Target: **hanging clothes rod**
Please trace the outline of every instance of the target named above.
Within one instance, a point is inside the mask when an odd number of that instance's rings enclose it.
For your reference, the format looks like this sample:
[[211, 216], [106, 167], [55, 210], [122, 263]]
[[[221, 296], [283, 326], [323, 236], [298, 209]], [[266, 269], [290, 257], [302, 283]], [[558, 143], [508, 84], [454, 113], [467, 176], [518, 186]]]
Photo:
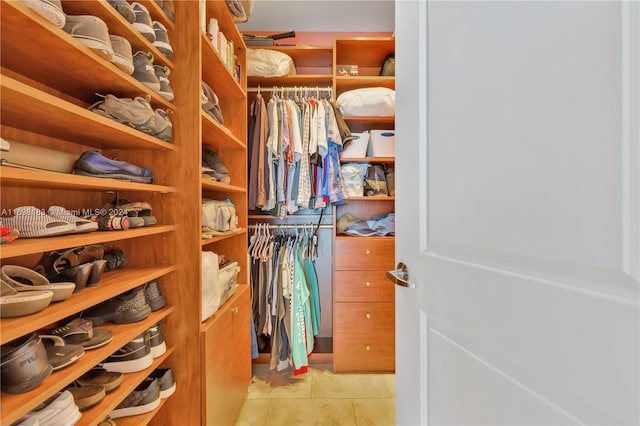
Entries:
[[[333, 229], [333, 225], [327, 224], [320, 224], [319, 226], [315, 224], [277, 224], [271, 225], [273, 224], [268, 224], [268, 229], [296, 229], [308, 227], [314, 229], [318, 228], [321, 229]], [[253, 224], [248, 226], [249, 229], [257, 229], [259, 225]]]
[[327, 92], [331, 93], [333, 89], [330, 87], [320, 87], [300, 86], [295, 87], [275, 87], [271, 88], [251, 87], [247, 88], [247, 92], [255, 92], [259, 93], [264, 92], [292, 92], [307, 91], [312, 94], [314, 91], [323, 92]]

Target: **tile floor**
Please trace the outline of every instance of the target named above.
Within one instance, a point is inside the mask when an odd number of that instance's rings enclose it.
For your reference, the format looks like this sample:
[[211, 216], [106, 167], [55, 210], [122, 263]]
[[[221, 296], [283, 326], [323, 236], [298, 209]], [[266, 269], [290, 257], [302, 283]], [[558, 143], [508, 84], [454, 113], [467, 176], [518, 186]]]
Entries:
[[253, 364], [253, 380], [249, 387], [248, 396], [235, 426], [301, 426], [322, 425], [329, 426], [356, 425], [374, 425], [391, 426], [395, 424], [395, 374], [333, 374], [331, 366], [327, 364], [311, 366], [306, 374], [294, 376], [291, 368], [281, 372], [269, 370], [268, 364]]

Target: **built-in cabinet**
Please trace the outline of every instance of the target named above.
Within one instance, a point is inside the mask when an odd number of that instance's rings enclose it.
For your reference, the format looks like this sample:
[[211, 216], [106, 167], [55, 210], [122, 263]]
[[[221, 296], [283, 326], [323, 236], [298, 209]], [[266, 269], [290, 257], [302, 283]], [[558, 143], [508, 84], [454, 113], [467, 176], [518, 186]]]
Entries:
[[[174, 2], [175, 18], [172, 22], [154, 0], [139, 0], [149, 11], [152, 18], [166, 25], [174, 55], [168, 59], [130, 25], [107, 1], [61, 1], [66, 14], [96, 15], [106, 22], [110, 33], [128, 38], [135, 51], [142, 50], [153, 53], [156, 64], [167, 66], [175, 100], [170, 102], [131, 77], [19, 1], [1, 1], [1, 76], [0, 83], [1, 131], [4, 139], [79, 156], [86, 150], [96, 150], [107, 156], [152, 169], [155, 179], [151, 185], [44, 171], [0, 167], [0, 204], [5, 211], [29, 204], [45, 210], [53, 204], [73, 209], [101, 208], [116, 197], [151, 203], [157, 225], [125, 230], [17, 240], [0, 247], [1, 264], [14, 264], [33, 268], [43, 252], [97, 243], [122, 249], [127, 257], [127, 267], [104, 274], [98, 286], [86, 289], [33, 315], [0, 319], [0, 343], [4, 344], [73, 316], [88, 308], [156, 278], [168, 304], [139, 323], [105, 326], [113, 331], [113, 340], [103, 347], [89, 351], [74, 364], [51, 374], [45, 381], [30, 392], [14, 395], [2, 392], [1, 423], [9, 425], [59, 391], [157, 322], [162, 322], [168, 350], [143, 372], [125, 374], [124, 383], [96, 406], [82, 413], [81, 425], [97, 425], [158, 366], [171, 367], [178, 385], [175, 393], [150, 414], [118, 419], [116, 424], [232, 424], [238, 414], [250, 380], [249, 299], [246, 248], [247, 230], [246, 75], [237, 80], [224, 64], [200, 27], [201, 15], [199, 2]], [[86, 108], [100, 99], [96, 94], [149, 98], [153, 108], [172, 110], [173, 141], [166, 142], [91, 112]], [[208, 249], [240, 263], [237, 292], [209, 319], [201, 322], [201, 252]], [[241, 232], [205, 240], [201, 236], [201, 204], [203, 198], [228, 199], [236, 206]], [[206, 1], [206, 17], [216, 17], [225, 36], [233, 41], [242, 73], [245, 68], [245, 45], [223, 1]], [[202, 145], [217, 151], [229, 170], [231, 185], [201, 180]], [[218, 95], [225, 125], [220, 125], [201, 111], [201, 81], [205, 79]], [[225, 395], [221, 388], [234, 389]]]

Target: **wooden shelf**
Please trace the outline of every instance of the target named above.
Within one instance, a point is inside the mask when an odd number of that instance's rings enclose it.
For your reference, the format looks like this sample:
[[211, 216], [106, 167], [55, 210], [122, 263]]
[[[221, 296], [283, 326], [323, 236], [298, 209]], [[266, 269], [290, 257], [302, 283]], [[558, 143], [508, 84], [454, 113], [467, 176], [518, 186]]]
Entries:
[[104, 273], [98, 285], [94, 287], [87, 287], [77, 293], [72, 294], [67, 300], [53, 303], [42, 311], [26, 316], [11, 318], [4, 318], [0, 320], [0, 343], [4, 344], [28, 333], [36, 331], [41, 325], [54, 323], [86, 309], [96, 304], [113, 297], [154, 279], [159, 278], [176, 270], [175, 266], [165, 266], [163, 267], [126, 267], [122, 269]]
[[[139, 51], [149, 52], [153, 54], [154, 58], [153, 64], [165, 66], [174, 70], [174, 63], [163, 54], [125, 19], [122, 15], [105, 0], [90, 1], [62, 0], [62, 6], [66, 14], [71, 15], [91, 15], [96, 16], [103, 20], [107, 25], [110, 35], [117, 35], [123, 37], [129, 41], [131, 45], [133, 54]], [[154, 18], [163, 15], [166, 20], [170, 22], [160, 7], [153, 0], [144, 2], [153, 20]], [[162, 22], [165, 26], [167, 22]]]
[[202, 78], [213, 90], [219, 98], [224, 98], [228, 97], [235, 98], [243, 98], [245, 95], [243, 89], [227, 67], [225, 65], [217, 50], [213, 47], [208, 38], [205, 34], [201, 32], [202, 54]]
[[340, 158], [340, 162], [343, 163], [355, 162], [362, 163], [380, 164], [385, 163], [395, 163], [395, 157], [366, 157], [362, 158]]
[[0, 259], [5, 259], [13, 257], [22, 256], [78, 246], [103, 243], [149, 236], [172, 232], [176, 230], [176, 225], [154, 225], [150, 226], [119, 231], [96, 231], [88, 233], [64, 235], [60, 236], [42, 238], [18, 239], [8, 244], [2, 246], [0, 250]]
[[202, 239], [201, 241], [201, 245], [202, 247], [206, 246], [210, 244], [217, 243], [226, 240], [238, 237], [242, 235], [246, 238], [247, 230], [245, 229], [240, 229], [239, 231], [226, 235], [216, 236], [212, 238], [206, 239]]
[[[146, 320], [126, 325], [105, 325], [100, 327], [110, 329], [113, 333], [113, 340], [106, 345], [96, 349], [85, 351], [85, 354], [70, 366], [53, 373], [34, 389], [25, 393], [14, 395], [1, 392], [2, 408], [1, 420], [3, 424], [11, 424], [49, 398], [55, 394], [63, 387], [72, 382], [130, 341], [161, 320], [173, 311], [173, 307], [166, 307], [158, 311], [152, 312]], [[130, 391], [125, 387], [114, 393], [113, 397], [118, 403], [127, 396]], [[141, 377], [140, 381], [154, 370], [150, 368], [143, 371], [147, 374]], [[133, 376], [130, 385], [132, 391], [137, 385]]]
[[339, 94], [348, 90], [371, 87], [383, 87], [391, 89], [395, 89], [395, 77], [379, 76], [355, 76], [351, 77], [347, 76], [335, 76], [336, 88], [336, 92]]
[[221, 151], [224, 149], [240, 149], [244, 150], [247, 148], [245, 144], [225, 127], [212, 118], [202, 110], [201, 114], [202, 120], [202, 145], [211, 149], [214, 151]]
[[290, 46], [277, 46], [247, 46], [248, 49], [258, 49], [273, 50], [285, 53], [292, 58], [296, 68], [325, 68], [329, 69], [332, 67], [333, 47], [331, 46], [308, 46], [304, 45]]
[[297, 74], [297, 75], [278, 77], [264, 78], [266, 77], [248, 77], [248, 85], [252, 87], [262, 86], [260, 87], [282, 86], [286, 87], [299, 86], [308, 86], [331, 87], [333, 80], [333, 76], [330, 74]]
[[387, 117], [378, 117], [368, 116], [364, 117], [350, 116], [343, 116], [345, 122], [350, 123], [348, 122], [369, 123], [376, 123], [391, 124], [395, 123], [395, 116]]
[[349, 196], [347, 200], [348, 201], [365, 201], [370, 202], [391, 201], [395, 201], [395, 196]]
[[162, 23], [166, 28], [169, 31], [173, 30], [175, 26], [173, 21], [171, 20], [160, 6], [157, 1], [153, 0], [139, 0], [138, 2], [143, 5], [147, 8], [152, 18], [152, 20], [156, 20]]
[[[130, 416], [119, 418], [115, 420], [117, 426], [135, 426], [146, 425], [150, 423], [153, 418], [162, 408], [166, 400], [161, 398], [160, 405], [156, 409], [148, 413], [138, 415]], [[83, 425], [82, 420], [78, 425]]]
[[395, 51], [395, 39], [388, 37], [353, 37], [349, 38], [340, 38], [335, 40], [335, 50], [336, 64], [341, 65], [346, 65], [357, 64], [359, 67], [380, 68], [386, 56]]
[[216, 17], [218, 21], [219, 29], [222, 33], [224, 33], [227, 40], [233, 40], [236, 47], [244, 51], [246, 47], [243, 40], [242, 35], [237, 28], [236, 24], [233, 20], [226, 4], [224, 1], [210, 0], [206, 2], [206, 17]]
[[226, 184], [211, 180], [203, 179], [202, 180], [202, 186], [203, 190], [215, 191], [220, 192], [227, 192], [246, 193], [247, 189], [243, 187]]
[[3, 187], [8, 186], [44, 188], [50, 188], [74, 190], [101, 191], [129, 191], [146, 192], [169, 193], [175, 192], [175, 188], [169, 186], [150, 184], [143, 184], [108, 178], [99, 178], [47, 171], [31, 170], [7, 166], [2, 166], [0, 169], [0, 181]]
[[[174, 145], [127, 126], [71, 103], [34, 88], [4, 75], [0, 81], [0, 109], [3, 125], [29, 131], [40, 134], [55, 134], [57, 138], [63, 139], [99, 148], [158, 149], [175, 150]], [[58, 118], [65, 117], [65, 121]]]
[[[95, 93], [116, 95], [122, 97], [149, 96], [154, 104], [158, 104], [165, 108], [174, 109], [173, 105], [157, 93], [136, 80], [71, 36], [38, 14], [20, 1], [2, 1], [0, 17], [1, 21], [1, 31], [0, 48], [2, 52], [2, 67], [8, 69], [82, 101], [89, 105], [96, 101]], [[100, 0], [100, 7], [111, 6], [104, 0]], [[55, 52], [55, 60], [49, 55], [41, 52]], [[26, 48], [37, 44], [38, 49]], [[95, 2], [76, 2], [91, 4]]]

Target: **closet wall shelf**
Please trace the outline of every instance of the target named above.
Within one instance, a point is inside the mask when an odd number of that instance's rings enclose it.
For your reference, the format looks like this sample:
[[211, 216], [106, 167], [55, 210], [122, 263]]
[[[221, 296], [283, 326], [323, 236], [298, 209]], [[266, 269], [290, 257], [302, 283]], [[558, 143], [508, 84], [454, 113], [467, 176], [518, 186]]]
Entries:
[[333, 79], [332, 74], [297, 74], [297, 75], [278, 77], [264, 78], [266, 77], [248, 77], [248, 85], [253, 88], [258, 86], [262, 87], [283, 86], [288, 87], [300, 85], [305, 87], [309, 85], [323, 87], [331, 87]]
[[[93, 15], [98, 17], [104, 21], [109, 29], [109, 34], [121, 36], [130, 42], [134, 55], [137, 51], [151, 52], [154, 57], [154, 64], [166, 66], [173, 70], [174, 66], [173, 62], [167, 58], [150, 42], [137, 30], [105, 0], [92, 1], [62, 0], [62, 6], [65, 13], [69, 15]], [[152, 20], [157, 20], [157, 8], [148, 9]], [[147, 3], [155, 3], [151, 1]]]
[[[57, 138], [100, 148], [107, 147], [133, 149], [158, 149], [175, 150], [174, 145], [112, 120], [101, 116], [87, 109], [71, 103], [34, 88], [12, 78], [3, 75], [0, 81], [0, 106], [3, 125], [42, 134], [55, 134]], [[3, 62], [5, 57], [11, 55], [3, 55]], [[65, 116], [65, 121], [59, 118]]]
[[391, 124], [395, 123], [395, 116], [389, 117], [377, 117], [375, 116], [365, 117], [343, 116], [344, 120], [348, 123], [378, 123]]
[[82, 234], [74, 234], [42, 238], [21, 239], [19, 238], [10, 244], [3, 246], [0, 252], [0, 259], [22, 256], [65, 248], [93, 244], [106, 243], [110, 242], [156, 235], [176, 231], [176, 225], [154, 225], [150, 226], [119, 231], [98, 231]]
[[246, 236], [247, 230], [245, 229], [241, 229], [237, 231], [237, 232], [225, 235], [217, 236], [207, 239], [202, 239], [201, 242], [201, 246], [205, 247], [204, 246], [222, 241], [233, 238], [236, 238], [242, 235]]
[[248, 46], [248, 48], [257, 49], [276, 50], [287, 54], [292, 58], [297, 68], [312, 68], [325, 67], [329, 69], [332, 67], [333, 46], [315, 46], [303, 45], [289, 46], [277, 45], [275, 46]]
[[[4, 52], [20, 52], [20, 55], [2, 55], [2, 67], [23, 75], [47, 86], [85, 102], [88, 106], [96, 101], [95, 93], [107, 94], [111, 93], [122, 97], [149, 96], [152, 101], [172, 110], [174, 105], [155, 92], [122, 71], [113, 64], [102, 58], [82, 43], [33, 11], [21, 1], [2, 1], [0, 17], [2, 30], [0, 43], [0, 49]], [[38, 49], [28, 49], [23, 46], [37, 45]], [[77, 2], [91, 4], [95, 2]]]
[[202, 179], [202, 186], [203, 190], [208, 190], [222, 192], [228, 192], [245, 193], [247, 192], [246, 188], [222, 183], [215, 181], [204, 179]]
[[3, 186], [13, 186], [22, 187], [27, 186], [37, 188], [50, 188], [76, 190], [105, 191], [129, 191], [144, 192], [171, 193], [175, 192], [175, 188], [169, 186], [129, 182], [113, 179], [96, 178], [79, 175], [68, 174], [48, 171], [30, 170], [7, 166], [3, 166], [0, 170], [0, 181]]
[[167, 29], [169, 31], [173, 30], [175, 27], [174, 21], [170, 20], [164, 11], [160, 6], [157, 1], [153, 0], [139, 0], [138, 2], [146, 7], [152, 16], [152, 19], [156, 20], [162, 23]]
[[[102, 420], [122, 401], [122, 394], [127, 395], [137, 387], [152, 371], [161, 366], [164, 361], [174, 352], [174, 346], [167, 348], [166, 352], [159, 357], [154, 359], [152, 365], [143, 371], [124, 374], [124, 380], [118, 389], [123, 391], [119, 393], [114, 392], [107, 394], [103, 400], [95, 406], [87, 410], [82, 412], [82, 417], [76, 426], [90, 426], [99, 425]], [[151, 412], [136, 416], [129, 416], [118, 419], [117, 425], [120, 426], [127, 424], [136, 426], [148, 424], [151, 418], [159, 411], [165, 400], [161, 400], [161, 405]], [[132, 423], [133, 419], [138, 422]]]
[[228, 40], [233, 40], [236, 47], [242, 50], [246, 49], [242, 36], [232, 18], [226, 3], [227, 2], [214, 0], [212, 1], [206, 1], [206, 17], [217, 17], [220, 31], [223, 32]]
[[[203, 46], [202, 51], [202, 79], [212, 87], [218, 97], [224, 97], [240, 98], [244, 97], [244, 91], [229, 69], [225, 65], [217, 50], [213, 46], [206, 35], [201, 32], [201, 42]], [[214, 87], [214, 82], [220, 83]]]
[[[228, 129], [209, 116], [207, 113], [202, 112], [202, 129], [203, 145], [214, 150], [214, 151], [224, 149], [246, 149], [246, 145]], [[231, 140], [231, 144], [227, 143]]]
[[[11, 424], [53, 395], [66, 385], [72, 382], [130, 341], [161, 320], [172, 312], [173, 308], [165, 308], [152, 313], [149, 317], [142, 321], [124, 326], [120, 325], [106, 325], [101, 327], [109, 329], [113, 332], [113, 340], [101, 348], [85, 351], [84, 355], [73, 364], [73, 368], [67, 367], [58, 371], [54, 372], [35, 388], [27, 393], [13, 395], [2, 392], [2, 414], [1, 418], [2, 424]], [[122, 400], [129, 394], [119, 390], [114, 397]], [[144, 370], [148, 374], [153, 370]]]
[[0, 320], [0, 343], [4, 344], [21, 336], [39, 329], [42, 324], [52, 324], [103, 301], [129, 290], [154, 279], [164, 276], [176, 270], [176, 266], [167, 266], [163, 267], [127, 267], [121, 270], [105, 273], [97, 286], [84, 288], [81, 292], [73, 294], [67, 300], [51, 304], [44, 310], [26, 317], [4, 318]]
[[338, 93], [349, 90], [368, 87], [383, 87], [393, 89], [395, 89], [395, 77], [369, 76], [355, 76], [351, 77], [347, 76], [336, 76], [335, 80], [336, 86], [336, 90]]
[[340, 38], [335, 40], [335, 50], [336, 64], [356, 64], [360, 67], [375, 68], [380, 68], [387, 54], [395, 52], [395, 38], [387, 37], [351, 37], [349, 38]]
[[355, 162], [360, 163], [369, 163], [373, 164], [390, 163], [395, 163], [395, 157], [365, 157], [361, 158], [340, 158], [341, 163]]

